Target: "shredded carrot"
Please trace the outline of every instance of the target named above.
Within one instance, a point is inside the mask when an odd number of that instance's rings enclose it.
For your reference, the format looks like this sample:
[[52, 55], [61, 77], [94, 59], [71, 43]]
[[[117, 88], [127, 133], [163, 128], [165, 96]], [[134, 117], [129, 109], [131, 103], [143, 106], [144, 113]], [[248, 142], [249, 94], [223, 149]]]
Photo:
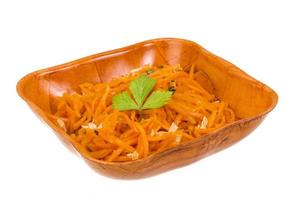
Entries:
[[[234, 112], [227, 103], [219, 99], [209, 91], [203, 88], [211, 88], [212, 84], [197, 67], [193, 65], [185, 70], [178, 65], [173, 66], [167, 65], [161, 66], [145, 66], [131, 72], [127, 75], [112, 79], [110, 82], [93, 84], [89, 83], [84, 83], [78, 86], [80, 92], [73, 94], [65, 93], [59, 100], [55, 114], [58, 120], [58, 126], [67, 131], [72, 141], [76, 142], [80, 147], [92, 157], [96, 159], [112, 162], [126, 162], [145, 158], [149, 156], [189, 141], [202, 137], [227, 124], [235, 121], [236, 117]], [[155, 109], [144, 110], [140, 112], [134, 110], [124, 111], [120, 111], [112, 109], [112, 99], [114, 95], [128, 90], [128, 84], [141, 75], [146, 75], [157, 80], [156, 89], [174, 91], [173, 95], [170, 101], [163, 107]], [[201, 84], [208, 83], [209, 87]]]

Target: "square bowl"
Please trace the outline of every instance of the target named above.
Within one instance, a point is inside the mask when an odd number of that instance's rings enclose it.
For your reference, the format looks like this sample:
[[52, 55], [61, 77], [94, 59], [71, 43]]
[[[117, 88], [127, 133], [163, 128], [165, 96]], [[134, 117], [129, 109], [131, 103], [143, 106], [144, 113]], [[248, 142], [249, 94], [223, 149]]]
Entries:
[[[126, 47], [89, 56], [67, 63], [57, 66], [33, 72], [27, 75], [20, 80], [17, 85], [17, 89], [18, 93], [42, 121], [46, 122], [50, 126], [61, 141], [72, 151], [76, 153], [85, 160], [88, 165], [98, 172], [114, 178], [131, 179], [142, 178], [158, 174], [196, 161], [202, 158], [232, 145], [246, 136], [259, 125], [270, 111], [276, 106], [278, 99], [277, 94], [269, 87], [253, 78], [229, 62], [211, 53], [196, 43], [188, 40], [172, 38], [164, 38], [145, 41]], [[57, 123], [57, 119], [54, 115], [58, 101], [58, 97], [67, 92], [74, 92], [78, 91], [78, 85], [87, 82], [95, 83], [102, 82], [109, 82], [112, 78], [126, 74], [134, 68], [148, 64], [153, 65], [159, 65], [163, 64], [187, 66], [193, 65], [204, 72], [212, 83], [213, 87], [213, 92], [218, 98], [227, 102], [234, 111], [238, 118], [238, 120], [212, 132], [207, 135], [202, 137], [166, 150], [160, 153], [152, 155], [146, 158], [133, 161], [120, 163], [98, 160], [91, 157], [81, 150], [80, 146], [72, 141], [69, 136]]]

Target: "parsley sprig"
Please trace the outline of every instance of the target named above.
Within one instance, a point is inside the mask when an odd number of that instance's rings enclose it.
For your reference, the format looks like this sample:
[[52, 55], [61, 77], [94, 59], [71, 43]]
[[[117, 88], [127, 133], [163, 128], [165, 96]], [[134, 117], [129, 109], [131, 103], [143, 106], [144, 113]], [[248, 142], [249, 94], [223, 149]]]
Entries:
[[112, 100], [114, 110], [115, 109], [123, 111], [128, 110], [137, 110], [141, 111], [147, 109], [152, 109], [159, 108], [165, 105], [170, 99], [173, 93], [172, 91], [166, 91], [158, 90], [151, 92], [153, 89], [157, 81], [156, 80], [144, 75], [130, 82], [129, 87], [129, 89], [134, 99], [132, 99], [128, 92], [123, 92], [116, 95], [115, 95]]

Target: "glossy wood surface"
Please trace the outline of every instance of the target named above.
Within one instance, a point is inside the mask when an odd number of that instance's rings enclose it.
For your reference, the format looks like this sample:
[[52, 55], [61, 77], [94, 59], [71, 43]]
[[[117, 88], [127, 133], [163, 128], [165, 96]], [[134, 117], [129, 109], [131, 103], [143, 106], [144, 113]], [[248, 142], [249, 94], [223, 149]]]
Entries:
[[[125, 179], [132, 179], [141, 178], [158, 174], [165, 171], [189, 164], [202, 158], [232, 145], [246, 136], [259, 125], [269, 112], [276, 106], [278, 97], [276, 93], [269, 87], [251, 77], [237, 67], [221, 58], [212, 54], [199, 45], [193, 42], [181, 39], [167, 38], [146, 41], [126, 47], [90, 56], [71, 62], [61, 65], [41, 70], [28, 74], [19, 81], [17, 85], [17, 91], [39, 118], [46, 122], [54, 131], [60, 140], [71, 150], [83, 158], [96, 171], [108, 176]], [[145, 65], [147, 64], [157, 65], [162, 64], [179, 64], [182, 66], [188, 66], [194, 64], [196, 68], [201, 69], [207, 76], [213, 84], [213, 91], [217, 97], [227, 102], [234, 110], [240, 120], [226, 126], [206, 136], [164, 151], [156, 155], [151, 156], [147, 158], [135, 161], [122, 163], [114, 163], [102, 161], [94, 159], [82, 152], [77, 144], [71, 142], [68, 135], [60, 128], [56, 124], [56, 119], [53, 115], [56, 109], [57, 101], [57, 97], [62, 95], [65, 92], [74, 92], [78, 90], [78, 85], [85, 82], [91, 82], [93, 83], [110, 81], [112, 77], [116, 77], [127, 73], [133, 68]]]

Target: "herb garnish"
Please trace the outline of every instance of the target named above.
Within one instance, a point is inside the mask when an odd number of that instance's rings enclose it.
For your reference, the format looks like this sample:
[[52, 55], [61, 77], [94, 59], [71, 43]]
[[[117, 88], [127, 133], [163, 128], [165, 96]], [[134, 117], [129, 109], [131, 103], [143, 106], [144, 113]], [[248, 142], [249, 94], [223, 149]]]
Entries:
[[131, 97], [128, 92], [123, 92], [114, 96], [112, 100], [113, 105], [112, 105], [114, 109], [121, 110], [121, 111], [130, 110], [139, 110], [139, 111], [147, 109], [152, 109], [159, 108], [165, 105], [170, 99], [173, 93], [174, 92], [168, 91], [156, 90], [151, 93], [157, 81], [156, 80], [144, 75], [130, 82], [129, 87], [129, 89], [131, 93], [134, 98], [134, 101]]

